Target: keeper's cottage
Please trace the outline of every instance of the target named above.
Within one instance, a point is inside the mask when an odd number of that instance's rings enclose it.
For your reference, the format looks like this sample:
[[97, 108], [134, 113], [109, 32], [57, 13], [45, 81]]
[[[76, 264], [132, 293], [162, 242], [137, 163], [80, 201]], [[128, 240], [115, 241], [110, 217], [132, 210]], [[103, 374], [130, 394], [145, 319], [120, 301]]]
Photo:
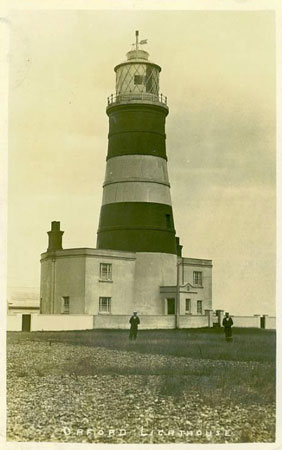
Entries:
[[41, 255], [41, 294], [40, 313], [45, 314], [85, 314], [94, 316], [94, 327], [128, 327], [128, 315], [135, 311], [145, 320], [149, 327], [171, 327], [185, 325], [185, 316], [208, 316], [212, 308], [212, 260], [186, 258], [182, 256], [182, 249], [175, 231], [167, 166], [165, 123], [169, 110], [166, 97], [159, 91], [159, 78], [161, 67], [149, 60], [149, 55], [140, 45], [137, 31], [135, 48], [127, 53], [127, 60], [115, 66], [116, 92], [109, 97], [106, 112], [109, 118], [108, 148], [105, 177], [96, 248], [63, 249], [60, 222], [52, 221], [47, 251]]

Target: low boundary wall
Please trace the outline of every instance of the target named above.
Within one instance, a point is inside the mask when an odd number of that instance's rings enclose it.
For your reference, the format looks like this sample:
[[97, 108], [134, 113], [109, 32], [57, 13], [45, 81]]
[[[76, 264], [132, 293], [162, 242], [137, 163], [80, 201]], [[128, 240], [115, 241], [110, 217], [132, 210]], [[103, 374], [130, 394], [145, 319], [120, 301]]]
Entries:
[[[131, 315], [101, 315], [93, 316], [94, 322], [93, 328], [98, 329], [129, 329], [130, 325], [129, 322]], [[162, 315], [148, 316], [142, 315], [144, 316], [140, 316], [140, 322], [139, 329], [175, 329], [175, 315]]]
[[[66, 315], [62, 314], [56, 315], [31, 314], [31, 322], [30, 331], [53, 331], [76, 330], [105, 329], [129, 329], [130, 325], [129, 323], [130, 315], [98, 315], [94, 316], [90, 315], [73, 315], [75, 314]], [[148, 316], [142, 315], [140, 318], [140, 324], [139, 329], [175, 329], [175, 315], [162, 315]], [[195, 316], [191, 315], [181, 315], [179, 318], [179, 328], [196, 328], [209, 327], [209, 315], [203, 315]], [[254, 316], [232, 316], [234, 327], [243, 328], [261, 328], [261, 317], [258, 315]], [[22, 331], [22, 313], [12, 314], [7, 316], [7, 331]], [[264, 316], [264, 328], [272, 330], [276, 329], [276, 317]]]
[[232, 315], [233, 322], [233, 326], [236, 327], [240, 327], [245, 328], [243, 327], [252, 328], [259, 328], [261, 327], [260, 322], [260, 316], [234, 316]]
[[267, 316], [263, 316], [265, 317], [265, 329], [276, 329], [276, 317]]
[[56, 314], [49, 315], [45, 315], [42, 314], [38, 315], [32, 315], [31, 320], [31, 331], [52, 331], [75, 330], [80, 330], [93, 329], [93, 316], [87, 315], [54, 315]]
[[202, 315], [196, 316], [190, 315], [186, 315], [184, 316], [180, 316], [179, 319], [179, 328], [195, 328], [208, 327], [209, 325], [209, 319], [207, 315]]
[[13, 315], [8, 314], [7, 317], [7, 331], [21, 331], [22, 329], [22, 314], [11, 314]]

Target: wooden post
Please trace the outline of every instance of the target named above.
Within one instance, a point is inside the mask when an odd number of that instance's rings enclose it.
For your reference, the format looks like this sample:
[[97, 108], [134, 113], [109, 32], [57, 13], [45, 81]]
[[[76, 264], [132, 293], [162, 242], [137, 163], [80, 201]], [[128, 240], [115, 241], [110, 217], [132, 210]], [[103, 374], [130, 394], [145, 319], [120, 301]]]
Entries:
[[181, 264], [181, 259], [180, 261], [177, 257], [177, 276], [176, 295], [176, 306], [175, 304], [176, 310], [176, 321], [175, 326], [176, 324], [176, 329], [179, 329], [180, 315], [180, 283], [179, 268]]

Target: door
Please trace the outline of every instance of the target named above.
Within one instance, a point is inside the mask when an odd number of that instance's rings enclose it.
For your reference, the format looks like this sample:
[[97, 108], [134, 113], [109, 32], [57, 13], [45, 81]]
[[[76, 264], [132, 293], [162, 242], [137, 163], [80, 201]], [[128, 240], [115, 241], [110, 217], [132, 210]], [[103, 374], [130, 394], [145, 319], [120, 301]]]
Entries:
[[22, 331], [30, 332], [28, 331], [30, 331], [31, 319], [31, 315], [29, 314], [23, 314], [22, 317]]
[[260, 327], [264, 329], [265, 327], [265, 317], [261, 317], [260, 320]]
[[173, 298], [168, 298], [167, 301], [167, 314], [170, 315], [174, 315], [175, 313], [175, 299]]

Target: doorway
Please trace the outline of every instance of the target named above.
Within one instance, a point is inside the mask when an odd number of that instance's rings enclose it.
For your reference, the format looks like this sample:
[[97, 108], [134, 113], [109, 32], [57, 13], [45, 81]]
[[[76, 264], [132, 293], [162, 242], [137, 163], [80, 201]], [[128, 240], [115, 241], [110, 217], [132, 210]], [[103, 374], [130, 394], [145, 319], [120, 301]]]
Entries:
[[168, 298], [167, 301], [167, 314], [170, 315], [174, 315], [175, 313], [175, 298]]
[[30, 332], [31, 319], [31, 315], [29, 314], [23, 314], [22, 317], [22, 331], [29, 332]]

